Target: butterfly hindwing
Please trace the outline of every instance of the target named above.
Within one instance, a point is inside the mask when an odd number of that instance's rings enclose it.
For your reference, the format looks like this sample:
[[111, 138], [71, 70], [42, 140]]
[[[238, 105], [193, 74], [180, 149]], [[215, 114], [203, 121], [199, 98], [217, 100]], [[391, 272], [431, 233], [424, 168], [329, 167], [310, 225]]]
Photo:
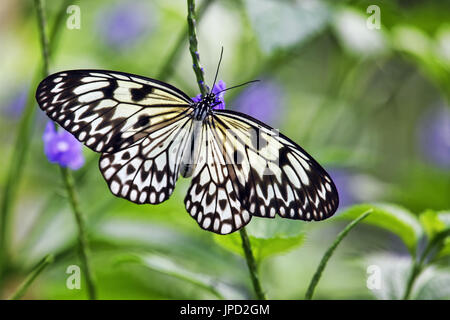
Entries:
[[254, 216], [274, 218], [277, 213], [284, 218], [307, 220], [323, 220], [334, 214], [338, 206], [338, 194], [335, 186], [328, 174], [315, 160], [300, 147], [292, 141], [263, 123], [240, 113], [227, 110], [216, 110], [214, 114], [214, 126], [218, 137], [224, 140], [224, 153], [234, 156], [233, 165], [239, 173], [237, 180], [242, 191], [240, 200], [245, 208]]
[[169, 125], [154, 131], [132, 145], [128, 147], [113, 153], [103, 153], [99, 162], [99, 167], [113, 194], [139, 204], [147, 203], [156, 204], [167, 200], [175, 188], [175, 184], [179, 176], [181, 161], [183, 155], [183, 151], [189, 138], [192, 133], [192, 122], [187, 116]]

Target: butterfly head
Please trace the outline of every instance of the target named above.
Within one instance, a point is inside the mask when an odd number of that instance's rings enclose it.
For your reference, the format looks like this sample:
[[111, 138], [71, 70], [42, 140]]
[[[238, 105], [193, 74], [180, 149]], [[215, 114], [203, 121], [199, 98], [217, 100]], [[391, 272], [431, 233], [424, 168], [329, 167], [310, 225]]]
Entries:
[[221, 101], [217, 102], [218, 99], [216, 99], [216, 94], [212, 93], [214, 92], [209, 92], [203, 99], [204, 103], [210, 107], [212, 108], [213, 107], [217, 104]]

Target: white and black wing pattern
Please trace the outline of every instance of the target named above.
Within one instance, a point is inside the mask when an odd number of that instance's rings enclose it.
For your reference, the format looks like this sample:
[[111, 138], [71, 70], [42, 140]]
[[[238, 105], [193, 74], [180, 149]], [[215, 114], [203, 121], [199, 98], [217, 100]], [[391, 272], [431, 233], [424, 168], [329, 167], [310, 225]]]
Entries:
[[112, 153], [103, 153], [100, 159], [99, 167], [113, 194], [139, 204], [149, 203], [158, 204], [168, 199], [172, 193], [180, 173], [180, 166], [182, 162], [183, 151], [192, 134], [193, 121], [189, 117], [183, 116], [177, 118], [156, 130], [148, 130], [147, 135], [130, 146]]
[[253, 216], [274, 218], [277, 213], [284, 218], [307, 220], [322, 220], [332, 216], [337, 209], [339, 202], [337, 190], [332, 180], [322, 167], [307, 153], [299, 146], [288, 138], [261, 122], [243, 114], [227, 110], [215, 110], [211, 120], [217, 138], [223, 141], [223, 153], [232, 160], [239, 187], [239, 199], [245, 209]]
[[185, 205], [187, 210], [203, 229], [220, 234], [227, 234], [235, 231], [243, 227], [250, 221], [251, 217], [250, 213], [243, 205], [241, 198], [241, 189], [239, 185], [237, 175], [231, 161], [223, 151], [223, 141], [217, 136], [211, 121], [212, 117], [209, 115], [203, 124], [200, 140], [200, 149], [191, 183], [185, 198]]
[[79, 140], [93, 150], [102, 153], [99, 165], [112, 193], [137, 203], [159, 203], [167, 199], [172, 192], [179, 174], [180, 162], [186, 142], [192, 133], [192, 100], [182, 92], [174, 87], [156, 80], [119, 72], [98, 70], [75, 70], [56, 73], [43, 80], [37, 89], [36, 98], [41, 108], [48, 116], [74, 135]]
[[37, 88], [36, 97], [39, 106], [49, 117], [75, 136], [80, 141], [93, 150], [99, 152], [112, 152], [131, 145], [142, 138], [146, 133], [147, 129], [165, 125], [166, 121], [183, 112], [188, 108], [191, 108], [192, 100], [181, 91], [172, 86], [156, 80], [143, 77], [114, 71], [94, 70], [73, 70], [56, 73], [44, 79]]

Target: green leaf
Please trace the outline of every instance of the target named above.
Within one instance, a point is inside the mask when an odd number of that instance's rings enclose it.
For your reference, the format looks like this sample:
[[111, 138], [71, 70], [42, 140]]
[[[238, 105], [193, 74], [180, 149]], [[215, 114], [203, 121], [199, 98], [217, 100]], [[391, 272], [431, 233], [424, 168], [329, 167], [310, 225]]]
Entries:
[[[283, 219], [279, 216], [274, 219], [253, 219], [246, 229], [249, 236], [254, 256], [257, 263], [270, 256], [288, 251], [302, 244], [305, 236], [304, 233], [305, 223], [301, 221], [295, 221]], [[214, 235], [214, 240], [223, 247], [233, 252], [244, 256], [241, 239], [238, 232], [228, 235]]]
[[438, 218], [441, 222], [442, 221], [445, 226], [446, 229], [449, 229], [450, 227], [450, 211], [439, 211], [437, 212]]
[[442, 257], [450, 256], [450, 237], [446, 237], [443, 241], [442, 243], [442, 247], [439, 252], [436, 256], [437, 259], [444, 258]]
[[352, 206], [337, 216], [338, 219], [354, 220], [362, 213], [372, 208], [374, 209], [370, 216], [364, 219], [363, 223], [373, 225], [382, 228], [395, 234], [400, 237], [407, 247], [411, 254], [415, 253], [418, 240], [424, 232], [417, 218], [409, 211], [397, 205], [382, 203], [375, 204], [364, 204]]
[[442, 258], [446, 256], [450, 256], [450, 211], [439, 211], [441, 212], [437, 212], [438, 219], [442, 222], [445, 227], [444, 229], [439, 232], [436, 236], [439, 240], [439, 252], [437, 253], [435, 258], [438, 259]]
[[429, 239], [433, 239], [437, 233], [443, 231], [446, 227], [445, 223], [440, 219], [439, 218], [438, 213], [432, 210], [426, 210], [426, 211], [422, 213], [419, 217], [419, 219], [424, 228], [425, 232], [427, 235]]
[[435, 254], [434, 259], [439, 259], [450, 254], [450, 212], [444, 211], [438, 212], [431, 210], [427, 210], [420, 215], [420, 221], [424, 227], [426, 233], [428, 237], [429, 241], [433, 242], [433, 246], [437, 249]]

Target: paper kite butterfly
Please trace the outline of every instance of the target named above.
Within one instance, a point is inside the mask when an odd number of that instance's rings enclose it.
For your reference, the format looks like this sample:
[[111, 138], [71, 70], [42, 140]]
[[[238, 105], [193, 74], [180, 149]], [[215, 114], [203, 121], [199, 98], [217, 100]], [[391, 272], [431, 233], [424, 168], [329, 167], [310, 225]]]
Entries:
[[175, 87], [157, 80], [120, 72], [100, 70], [75, 70], [56, 73], [43, 80], [37, 88], [36, 97], [40, 107], [51, 118], [91, 149], [100, 153], [99, 168], [113, 194], [139, 204], [158, 204], [168, 199], [172, 193], [179, 175], [193, 178], [184, 201], [187, 210], [203, 229], [220, 234], [226, 234], [236, 231], [248, 224], [253, 216], [273, 218], [278, 214], [283, 218], [307, 220], [322, 220], [332, 216], [337, 209], [339, 200], [336, 188], [330, 177], [314, 159], [293, 141], [281, 134], [275, 134], [271, 127], [247, 115], [233, 111], [212, 109], [217, 102], [215, 94], [209, 93], [197, 102]]

